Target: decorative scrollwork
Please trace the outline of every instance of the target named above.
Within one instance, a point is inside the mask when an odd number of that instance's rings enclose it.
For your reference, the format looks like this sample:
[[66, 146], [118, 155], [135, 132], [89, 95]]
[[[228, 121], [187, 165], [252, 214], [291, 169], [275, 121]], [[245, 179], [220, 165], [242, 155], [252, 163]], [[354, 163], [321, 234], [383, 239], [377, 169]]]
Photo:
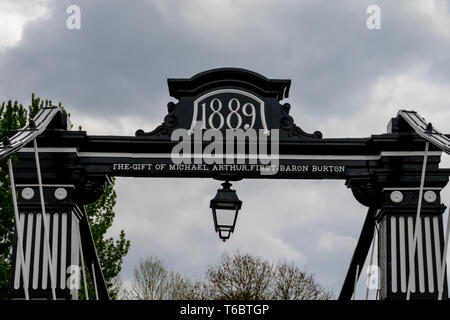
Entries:
[[135, 136], [163, 136], [165, 137], [169, 135], [172, 130], [171, 129], [177, 126], [178, 122], [178, 119], [175, 114], [176, 109], [175, 104], [174, 102], [170, 102], [167, 104], [168, 114], [164, 117], [164, 122], [160, 125], [154, 130], [150, 132], [145, 132], [144, 130], [140, 129], [136, 131]]
[[295, 124], [293, 118], [289, 114], [290, 109], [291, 107], [289, 103], [285, 103], [282, 107], [282, 117], [280, 121], [280, 128], [284, 129], [284, 130], [288, 131], [288, 136], [293, 139], [301, 139], [305, 138], [320, 139], [322, 138], [322, 134], [320, 131], [316, 131], [312, 134], [310, 134], [305, 132]]

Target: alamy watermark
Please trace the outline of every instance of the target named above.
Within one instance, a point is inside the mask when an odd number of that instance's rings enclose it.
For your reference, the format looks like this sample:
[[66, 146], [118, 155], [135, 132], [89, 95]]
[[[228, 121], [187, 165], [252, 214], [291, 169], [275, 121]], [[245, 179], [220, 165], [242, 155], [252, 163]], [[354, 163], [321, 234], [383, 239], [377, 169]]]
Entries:
[[374, 290], [379, 289], [379, 278], [380, 270], [379, 266], [375, 265], [371, 265], [366, 268], [366, 277], [367, 275], [366, 283], [366, 287], [370, 290]]
[[65, 13], [69, 14], [69, 15], [66, 20], [66, 25], [67, 29], [72, 30], [80, 30], [81, 28], [81, 10], [79, 6], [77, 5], [71, 4], [73, 5], [68, 6]]
[[66, 281], [67, 288], [71, 290], [80, 289], [80, 267], [77, 265], [71, 265], [67, 267], [67, 274], [69, 274]]
[[[66, 20], [66, 27], [70, 30], [81, 30], [81, 8], [77, 5], [73, 4], [66, 7], [66, 13], [69, 15]], [[366, 12], [368, 16], [366, 20], [366, 27], [370, 30], [381, 30], [381, 10], [378, 5], [372, 4], [367, 7]]]
[[377, 30], [381, 29], [381, 10], [379, 6], [377, 5], [370, 5], [369, 7], [368, 5], [366, 12], [369, 16], [368, 16], [366, 21], [366, 25], [369, 30]]
[[223, 130], [211, 129], [202, 129], [202, 124], [198, 121], [193, 130], [181, 129], [177, 129], [172, 132], [171, 141], [179, 141], [172, 150], [171, 155], [171, 159], [174, 164], [198, 164], [217, 165], [221, 166], [226, 165], [246, 165], [255, 166], [262, 175], [273, 175], [277, 173], [279, 169], [279, 129], [273, 129], [272, 130], [262, 129], [258, 130], [254, 129], [227, 129]]

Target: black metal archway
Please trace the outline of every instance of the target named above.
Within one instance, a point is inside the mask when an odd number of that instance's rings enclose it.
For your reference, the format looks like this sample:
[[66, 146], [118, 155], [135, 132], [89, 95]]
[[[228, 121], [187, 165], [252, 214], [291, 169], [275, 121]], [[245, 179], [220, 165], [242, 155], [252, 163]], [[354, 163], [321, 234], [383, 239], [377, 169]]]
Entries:
[[[79, 263], [80, 249], [96, 283], [100, 300], [108, 298], [83, 206], [98, 199], [111, 176], [144, 177], [196, 177], [223, 180], [260, 179], [342, 179], [358, 201], [368, 208], [367, 217], [340, 295], [340, 299], [349, 299], [370, 247], [376, 224], [380, 230], [378, 250], [382, 299], [437, 299], [439, 295], [448, 296], [445, 276], [441, 276], [445, 241], [442, 215], [446, 208], [441, 202], [440, 192], [448, 183], [450, 171], [439, 167], [442, 152], [450, 152], [450, 139], [437, 131], [414, 111], [401, 110], [389, 123], [387, 133], [363, 138], [324, 138], [320, 132], [307, 133], [297, 126], [289, 113], [291, 105], [280, 102], [289, 96], [290, 80], [269, 79], [246, 69], [224, 68], [206, 71], [188, 79], [168, 79], [169, 94], [179, 102], [168, 102], [168, 112], [163, 123], [151, 132], [137, 130], [135, 136], [91, 136], [83, 131], [71, 131], [69, 118], [57, 107], [44, 108], [26, 128], [10, 134], [0, 146], [0, 159], [17, 155], [19, 160], [13, 175], [17, 191], [18, 230], [14, 253], [15, 263], [11, 283], [11, 295], [16, 298], [23, 297], [27, 290], [30, 297], [49, 297], [51, 287], [58, 298], [76, 298], [77, 292], [67, 287], [67, 266]], [[50, 217], [45, 228], [45, 212]], [[221, 135], [232, 140], [220, 140]]]

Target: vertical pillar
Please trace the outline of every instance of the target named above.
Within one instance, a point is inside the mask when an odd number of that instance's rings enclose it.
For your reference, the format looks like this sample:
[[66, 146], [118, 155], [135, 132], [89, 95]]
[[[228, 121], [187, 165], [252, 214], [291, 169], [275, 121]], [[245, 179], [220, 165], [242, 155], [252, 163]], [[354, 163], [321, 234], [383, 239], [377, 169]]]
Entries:
[[[413, 256], [413, 241], [419, 192], [419, 188], [397, 188], [387, 188], [383, 190], [383, 204], [377, 217], [379, 232], [378, 248], [380, 275], [380, 299], [406, 299], [409, 275], [412, 271], [411, 294], [409, 299], [438, 299], [440, 276], [440, 271], [444, 246], [443, 220], [442, 215], [446, 209], [440, 199], [440, 188], [424, 188], [422, 207], [420, 221], [418, 229], [418, 239], [415, 253]], [[445, 276], [443, 292], [443, 299], [448, 298], [447, 280]]]
[[[46, 216], [49, 235], [50, 252], [53, 266], [49, 267], [48, 254], [45, 244], [43, 221], [38, 186], [34, 185], [17, 185], [20, 224], [23, 231], [23, 241], [26, 269], [28, 273], [29, 283], [28, 288], [31, 299], [52, 299], [50, 272], [54, 275], [56, 299], [77, 299], [79, 282], [79, 254], [80, 250], [79, 225], [80, 217], [75, 209], [75, 204], [71, 198], [75, 186], [67, 185], [44, 185], [44, 196], [46, 211]], [[22, 271], [20, 267], [20, 255], [17, 254], [17, 231], [14, 243], [12, 273], [10, 283], [11, 299], [20, 299], [24, 297], [24, 287]]]

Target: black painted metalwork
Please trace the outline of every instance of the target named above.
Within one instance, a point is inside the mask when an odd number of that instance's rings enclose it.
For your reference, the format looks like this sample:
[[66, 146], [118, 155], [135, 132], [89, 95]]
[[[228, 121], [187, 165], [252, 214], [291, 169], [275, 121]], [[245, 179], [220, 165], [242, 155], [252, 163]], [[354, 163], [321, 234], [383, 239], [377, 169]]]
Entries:
[[[55, 106], [49, 107], [43, 107], [38, 113], [35, 117], [26, 127], [21, 129], [11, 137], [5, 136], [3, 142], [0, 142], [0, 159], [3, 159], [17, 152], [27, 144], [44, 132], [44, 130], [50, 129], [52, 127], [50, 125], [53, 119], [61, 112], [60, 108]], [[65, 130], [69, 130], [69, 127], [66, 126]]]
[[242, 205], [242, 201], [238, 197], [235, 190], [231, 189], [231, 184], [227, 181], [222, 184], [223, 188], [218, 190], [216, 195], [210, 202], [210, 207], [212, 211], [213, 218], [215, 230], [219, 233], [219, 237], [225, 242], [230, 236], [234, 231], [239, 211]]
[[[83, 252], [85, 259], [85, 261], [92, 279], [95, 279], [95, 284], [97, 291], [99, 300], [108, 300], [110, 299], [100, 262], [97, 253], [89, 223], [88, 218], [83, 206], [77, 207], [77, 211], [81, 214], [80, 221], [80, 226], [81, 244], [83, 248]], [[94, 268], [90, 267], [93, 266]]]
[[450, 138], [436, 130], [431, 123], [429, 123], [415, 111], [399, 110], [398, 115], [400, 116], [412, 127], [417, 134], [445, 152], [450, 154]]
[[[359, 239], [357, 244], [346, 276], [338, 299], [341, 300], [350, 300], [353, 294], [354, 289], [355, 285], [355, 280], [359, 279], [369, 251], [370, 249], [374, 234], [375, 226], [375, 219], [377, 208], [369, 208], [365, 219]], [[358, 269], [358, 275], [356, 273]]]
[[[290, 80], [269, 79], [248, 70], [233, 68], [209, 70], [188, 79], [168, 79], [169, 93], [177, 102], [169, 102], [163, 123], [154, 130], [139, 129], [134, 136], [92, 136], [83, 131], [71, 131], [68, 125], [68, 117], [56, 109], [43, 110], [33, 124], [13, 135], [0, 146], [0, 156], [18, 155], [19, 163], [14, 167], [17, 184], [30, 184], [36, 181], [34, 158], [31, 140], [36, 137], [39, 147], [43, 182], [47, 184], [69, 184], [74, 186], [72, 198], [79, 208], [98, 199], [112, 176], [141, 177], [180, 177], [211, 178], [227, 181], [246, 179], [327, 179], [343, 180], [358, 201], [370, 209], [368, 217], [378, 212], [375, 223], [380, 227], [379, 255], [382, 284], [381, 299], [400, 299], [404, 297], [404, 279], [409, 271], [408, 246], [410, 228], [417, 204], [425, 141], [430, 141], [424, 188], [426, 198], [422, 208], [424, 223], [422, 247], [427, 256], [419, 254], [413, 263], [424, 268], [416, 267], [418, 285], [427, 287], [412, 293], [412, 299], [436, 297], [436, 273], [431, 266], [436, 266], [438, 257], [443, 248], [443, 234], [442, 215], [446, 208], [440, 201], [440, 192], [448, 183], [450, 170], [439, 168], [442, 151], [449, 152], [449, 135], [442, 134], [413, 111], [402, 110], [389, 122], [387, 133], [361, 138], [328, 138], [318, 131], [308, 133], [297, 125], [290, 113], [291, 105], [282, 101], [288, 96]], [[229, 163], [225, 154], [215, 155], [223, 162], [211, 161], [206, 152], [214, 140], [203, 137], [209, 129], [223, 134], [240, 131], [244, 136], [233, 140], [235, 157]], [[373, 235], [373, 221], [367, 218], [341, 293], [342, 298], [348, 298], [355, 273], [355, 265], [362, 265]], [[251, 152], [252, 144], [247, 136], [250, 128], [261, 134], [257, 136], [257, 141], [267, 141], [267, 154], [260, 158], [258, 152]], [[172, 152], [185, 138], [191, 149], [180, 162], [174, 161]], [[222, 141], [223, 154], [230, 142]], [[243, 146], [244, 156], [240, 158], [239, 146]], [[187, 133], [175, 137], [176, 132]], [[277, 144], [271, 144], [272, 138], [276, 140]]]

